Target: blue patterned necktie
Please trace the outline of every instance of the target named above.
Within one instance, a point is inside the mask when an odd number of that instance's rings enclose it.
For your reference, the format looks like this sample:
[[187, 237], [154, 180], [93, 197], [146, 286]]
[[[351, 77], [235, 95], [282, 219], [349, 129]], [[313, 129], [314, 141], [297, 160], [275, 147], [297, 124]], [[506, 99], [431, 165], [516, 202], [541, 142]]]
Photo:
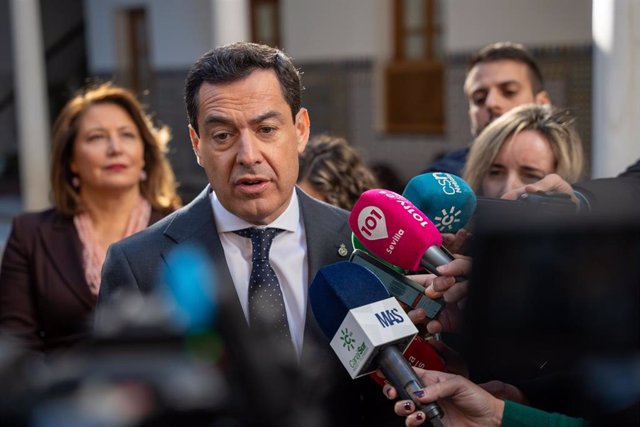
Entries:
[[254, 228], [240, 230], [233, 232], [245, 238], [250, 238], [252, 243], [252, 269], [249, 282], [249, 297], [248, 302], [249, 324], [252, 329], [268, 330], [281, 340], [291, 342], [291, 337], [282, 291], [277, 277], [269, 261], [269, 251], [274, 237], [284, 230], [273, 228], [262, 229]]

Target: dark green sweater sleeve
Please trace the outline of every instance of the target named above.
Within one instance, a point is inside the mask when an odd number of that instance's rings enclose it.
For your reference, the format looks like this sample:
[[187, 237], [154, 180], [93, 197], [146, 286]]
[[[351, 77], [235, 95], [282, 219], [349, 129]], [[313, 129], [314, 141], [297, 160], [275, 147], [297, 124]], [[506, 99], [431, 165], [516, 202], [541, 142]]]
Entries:
[[556, 413], [550, 413], [527, 406], [506, 400], [503, 414], [502, 427], [582, 427], [586, 425], [584, 420]]

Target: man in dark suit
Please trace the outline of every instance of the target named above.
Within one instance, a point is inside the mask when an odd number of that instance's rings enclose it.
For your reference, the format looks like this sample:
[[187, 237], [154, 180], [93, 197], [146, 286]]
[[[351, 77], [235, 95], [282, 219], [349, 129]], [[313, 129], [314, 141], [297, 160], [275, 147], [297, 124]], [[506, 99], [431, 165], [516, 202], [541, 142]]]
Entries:
[[[240, 383], [256, 383], [256, 387], [239, 387], [244, 412], [255, 416], [248, 421], [269, 425], [381, 425], [380, 414], [392, 414], [392, 410], [368, 378], [352, 382], [329, 348], [327, 339], [322, 335], [308, 306], [307, 288], [320, 266], [347, 259], [350, 236], [346, 211], [315, 201], [295, 186], [298, 170], [298, 156], [304, 149], [309, 136], [310, 122], [307, 110], [300, 105], [301, 84], [299, 73], [286, 55], [277, 49], [250, 43], [236, 43], [207, 52], [192, 67], [186, 80], [185, 94], [192, 145], [199, 165], [204, 168], [210, 184], [194, 201], [145, 231], [110, 247], [104, 267], [96, 317], [96, 329], [108, 322], [105, 307], [115, 303], [125, 290], [147, 293], [154, 289], [159, 269], [164, 267], [168, 253], [178, 247], [194, 244], [203, 248], [211, 256], [219, 278], [216, 289], [220, 314], [217, 323], [222, 331], [232, 367], [231, 386], [236, 387]], [[276, 293], [282, 293], [278, 305], [285, 307], [277, 319], [284, 319], [285, 341], [277, 341], [273, 328], [264, 328], [269, 321], [252, 313], [254, 276], [252, 266], [256, 261], [251, 246], [259, 244], [246, 236], [257, 231], [277, 229], [267, 256], [275, 277]], [[277, 371], [284, 365], [281, 379], [251, 378], [256, 366], [237, 366], [253, 361], [257, 350], [263, 363]], [[291, 381], [292, 364], [279, 363], [288, 359], [284, 347], [289, 347], [302, 368]], [[278, 402], [273, 396], [286, 394], [289, 402]], [[263, 406], [264, 413], [254, 407], [268, 399], [272, 404]], [[298, 412], [304, 407], [311, 408], [306, 416]], [[284, 387], [294, 387], [286, 393], [279, 393]], [[263, 384], [261, 380], [283, 384]], [[261, 326], [260, 334], [251, 333]]]

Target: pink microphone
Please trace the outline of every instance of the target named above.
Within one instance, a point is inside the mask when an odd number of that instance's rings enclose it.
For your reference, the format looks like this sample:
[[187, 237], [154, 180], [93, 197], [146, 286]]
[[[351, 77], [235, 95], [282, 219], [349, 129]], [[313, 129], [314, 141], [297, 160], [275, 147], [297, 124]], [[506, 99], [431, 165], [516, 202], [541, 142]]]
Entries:
[[442, 249], [442, 236], [435, 226], [424, 213], [404, 197], [394, 192], [382, 189], [373, 189], [363, 193], [354, 206], [349, 217], [349, 224], [357, 239], [372, 253], [389, 263], [407, 270], [416, 271], [424, 268], [437, 275], [436, 267], [452, 262], [453, 258], [447, 251]]

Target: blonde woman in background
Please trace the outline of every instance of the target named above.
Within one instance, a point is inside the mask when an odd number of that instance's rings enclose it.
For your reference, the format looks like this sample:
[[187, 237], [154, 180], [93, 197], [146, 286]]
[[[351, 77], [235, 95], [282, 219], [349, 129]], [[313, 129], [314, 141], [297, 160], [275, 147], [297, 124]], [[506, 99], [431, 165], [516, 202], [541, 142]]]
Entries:
[[567, 111], [556, 109], [548, 105], [529, 104], [515, 108], [494, 121], [482, 131], [473, 144], [464, 170], [464, 178], [478, 195], [499, 198], [510, 190], [534, 183], [548, 175], [555, 173], [571, 184], [578, 181], [583, 174], [584, 158], [582, 143], [574, 125], [574, 120]]

